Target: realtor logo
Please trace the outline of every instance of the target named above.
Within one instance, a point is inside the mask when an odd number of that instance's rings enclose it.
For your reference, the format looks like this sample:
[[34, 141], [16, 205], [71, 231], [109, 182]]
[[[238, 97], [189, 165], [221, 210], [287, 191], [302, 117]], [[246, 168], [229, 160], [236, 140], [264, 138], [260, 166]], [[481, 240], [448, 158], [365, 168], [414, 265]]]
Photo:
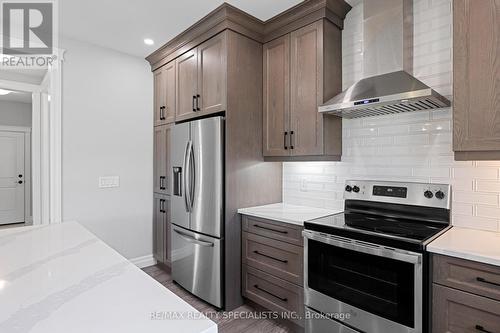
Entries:
[[19, 2], [2, 2], [2, 29], [3, 41], [2, 45], [3, 49], [1, 53], [9, 55], [43, 55], [52, 54], [53, 50], [54, 28], [53, 23], [54, 15], [52, 2], [33, 2], [29, 3]]

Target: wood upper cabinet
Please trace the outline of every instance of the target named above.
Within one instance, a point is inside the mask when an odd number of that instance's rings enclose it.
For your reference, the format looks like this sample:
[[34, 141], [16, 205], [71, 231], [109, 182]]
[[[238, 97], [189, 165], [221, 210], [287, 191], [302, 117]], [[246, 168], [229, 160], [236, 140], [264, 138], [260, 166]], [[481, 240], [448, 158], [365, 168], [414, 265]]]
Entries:
[[154, 71], [154, 125], [159, 126], [174, 122], [175, 118], [175, 60]]
[[327, 20], [319, 20], [264, 45], [264, 119], [263, 156], [287, 160], [339, 160], [341, 155], [342, 123], [340, 118], [334, 116], [320, 114], [317, 107], [341, 91], [341, 30]]
[[171, 259], [170, 250], [170, 198], [167, 196], [156, 194], [154, 196], [153, 231], [153, 257], [159, 262], [170, 266]]
[[226, 110], [226, 95], [227, 91], [226, 86], [227, 59], [226, 54], [226, 35], [223, 33], [212, 38], [198, 47], [198, 109], [197, 111], [204, 114], [220, 112]]
[[226, 95], [227, 91], [226, 82], [227, 60], [226, 33], [221, 33], [208, 40], [196, 48], [187, 52], [177, 59], [177, 98], [176, 121], [184, 120], [226, 110]]
[[177, 121], [187, 119], [193, 116], [197, 111], [196, 107], [197, 83], [198, 78], [197, 73], [197, 58], [198, 56], [196, 48], [181, 56], [176, 60], [177, 74], [177, 96], [176, 119]]
[[500, 0], [486, 0], [482, 1], [468, 0], [454, 0], [453, 5], [453, 13], [454, 31], [453, 35], [454, 47], [453, 73], [454, 79], [453, 90], [454, 147], [456, 160], [471, 160], [500, 159], [500, 60], [499, 56], [500, 52]]
[[164, 125], [155, 127], [154, 134], [154, 192], [162, 194], [170, 194], [171, 175], [170, 174], [170, 137], [171, 127], [168, 125]]
[[263, 50], [263, 68], [264, 72], [263, 87], [264, 114], [263, 121], [263, 150], [264, 156], [287, 156], [290, 154], [288, 133], [289, 127], [289, 68], [290, 46], [290, 36], [289, 34], [265, 44]]

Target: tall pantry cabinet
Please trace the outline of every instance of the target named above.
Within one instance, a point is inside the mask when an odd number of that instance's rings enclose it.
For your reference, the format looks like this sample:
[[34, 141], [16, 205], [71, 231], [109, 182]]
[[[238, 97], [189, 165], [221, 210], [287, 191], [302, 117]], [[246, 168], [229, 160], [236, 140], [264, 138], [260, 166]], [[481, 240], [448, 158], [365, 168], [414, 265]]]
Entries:
[[170, 193], [171, 179], [169, 171], [170, 169], [170, 132], [175, 118], [176, 102], [176, 91], [175, 87], [176, 73], [175, 63], [174, 61], [154, 71], [154, 170], [154, 201], [153, 224], [153, 253], [154, 259], [159, 263], [170, 267], [170, 253], [169, 249], [170, 231]]

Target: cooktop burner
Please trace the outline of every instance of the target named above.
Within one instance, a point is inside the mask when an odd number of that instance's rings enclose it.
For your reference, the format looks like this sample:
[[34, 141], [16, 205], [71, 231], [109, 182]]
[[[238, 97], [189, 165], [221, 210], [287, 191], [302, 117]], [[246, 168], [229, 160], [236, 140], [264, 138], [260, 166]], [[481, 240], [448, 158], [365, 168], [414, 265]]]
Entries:
[[450, 189], [449, 185], [363, 181], [348, 181], [346, 185], [345, 200], [345, 212], [306, 222], [304, 225], [305, 229], [392, 247], [411, 250], [422, 251], [427, 243], [450, 226]]

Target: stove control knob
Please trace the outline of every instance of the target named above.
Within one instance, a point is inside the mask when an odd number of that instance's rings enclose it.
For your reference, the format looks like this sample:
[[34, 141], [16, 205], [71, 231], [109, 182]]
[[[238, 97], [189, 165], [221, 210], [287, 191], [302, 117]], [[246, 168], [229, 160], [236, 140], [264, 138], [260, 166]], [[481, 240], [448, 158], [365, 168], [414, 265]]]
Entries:
[[358, 186], [354, 186], [352, 190], [353, 190], [354, 193], [356, 193], [360, 192], [360, 188]]
[[345, 191], [350, 192], [352, 191], [352, 187], [349, 185], [348, 184], [345, 188]]
[[424, 196], [429, 199], [433, 198], [434, 195], [432, 194], [434, 193], [429, 190], [428, 190], [424, 192]]
[[445, 193], [439, 190], [439, 191], [436, 192], [435, 195], [436, 198], [441, 200], [444, 199], [445, 195]]

